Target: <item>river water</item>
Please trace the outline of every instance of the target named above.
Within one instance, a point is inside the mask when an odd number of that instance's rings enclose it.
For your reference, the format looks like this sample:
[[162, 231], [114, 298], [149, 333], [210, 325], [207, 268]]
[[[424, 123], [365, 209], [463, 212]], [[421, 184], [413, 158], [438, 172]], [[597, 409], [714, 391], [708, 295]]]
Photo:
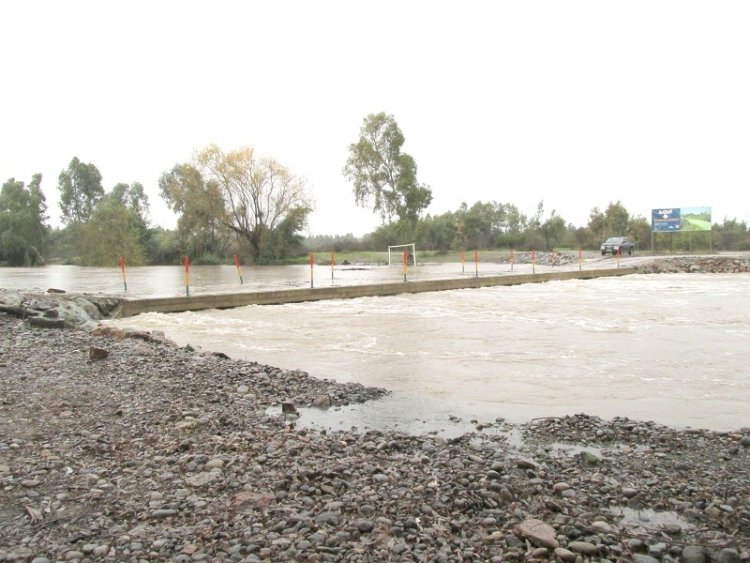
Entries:
[[[366, 265], [337, 266], [332, 270], [329, 266], [317, 265], [311, 270], [310, 265], [244, 267], [238, 272], [234, 266], [192, 266], [187, 280], [183, 266], [154, 266], [127, 268], [125, 279], [117, 268], [102, 268], [53, 265], [39, 268], [0, 268], [0, 288], [45, 290], [52, 288], [73, 292], [99, 292], [126, 297], [169, 296], [185, 295], [187, 281], [191, 295], [310, 287], [311, 281], [314, 287], [396, 282], [403, 282], [403, 268]], [[407, 281], [438, 278], [501, 275], [533, 272], [530, 264], [516, 264], [512, 267], [508, 264], [491, 263], [473, 264], [446, 263], [407, 268]], [[590, 269], [615, 267], [615, 259], [588, 260], [584, 268]], [[578, 263], [559, 267], [536, 265], [535, 272], [578, 270]], [[632, 264], [635, 258], [622, 258], [622, 266]]]
[[[309, 423], [336, 428], [396, 428], [405, 430], [452, 432], [451, 416], [462, 418], [464, 425], [503, 418], [512, 422], [583, 412], [604, 417], [625, 416], [677, 426], [730, 430], [750, 425], [750, 274], [662, 274], [629, 276], [408, 295], [330, 301], [177, 314], [147, 314], [114, 322], [119, 326], [162, 330], [180, 345], [186, 344], [284, 368], [301, 369], [314, 376], [384, 387], [394, 392], [382, 401], [325, 412], [304, 411]], [[372, 281], [395, 276], [393, 269], [381, 268], [374, 273], [366, 270], [336, 271], [335, 283]], [[236, 289], [232, 268], [214, 268], [213, 279], [207, 269], [204, 288]], [[309, 285], [309, 270], [301, 267], [281, 269], [287, 286]], [[261, 288], [273, 278], [277, 288], [279, 271], [269, 267], [267, 282], [257, 277], [253, 283]], [[107, 289], [102, 280], [89, 273], [85, 289]], [[0, 281], [4, 287], [15, 287], [7, 274]], [[179, 275], [173, 275], [167, 283], [179, 282]], [[40, 286], [60, 286], [45, 280]]]

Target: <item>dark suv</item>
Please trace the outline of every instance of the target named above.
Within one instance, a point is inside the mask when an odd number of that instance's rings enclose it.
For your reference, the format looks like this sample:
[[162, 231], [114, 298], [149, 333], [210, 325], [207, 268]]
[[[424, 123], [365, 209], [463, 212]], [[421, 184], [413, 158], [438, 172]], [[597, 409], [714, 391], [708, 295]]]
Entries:
[[610, 237], [600, 246], [602, 257], [608, 253], [611, 253], [612, 255], [629, 253], [629, 255], [633, 255], [635, 244], [630, 241], [627, 237]]

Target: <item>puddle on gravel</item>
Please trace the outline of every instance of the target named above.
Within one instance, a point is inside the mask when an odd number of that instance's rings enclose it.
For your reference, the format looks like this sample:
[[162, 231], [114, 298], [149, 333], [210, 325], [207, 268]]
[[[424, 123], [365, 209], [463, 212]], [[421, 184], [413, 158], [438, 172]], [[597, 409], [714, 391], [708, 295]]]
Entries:
[[[500, 421], [470, 420], [453, 416], [444, 412], [433, 412], [426, 416], [416, 416], [410, 419], [399, 419], [389, 416], [388, 410], [383, 410], [376, 400], [369, 403], [351, 405], [326, 409], [297, 407], [298, 418], [288, 417], [287, 421], [292, 423], [298, 428], [332, 431], [357, 431], [364, 432], [370, 430], [401, 432], [414, 435], [437, 436], [446, 439], [456, 438], [466, 434], [476, 433], [485, 436], [504, 436], [510, 445], [518, 447], [523, 443], [521, 432], [513, 425]], [[266, 414], [273, 417], [288, 416], [282, 414], [281, 407], [275, 406], [267, 409]]]
[[646, 446], [633, 446], [626, 444], [618, 443], [603, 445], [593, 445], [582, 443], [574, 443], [553, 442], [549, 443], [540, 443], [538, 448], [545, 451], [550, 456], [559, 458], [579, 456], [583, 450], [595, 455], [600, 458], [606, 458], [618, 454], [638, 455], [647, 452], [649, 448]]
[[641, 528], [648, 531], [661, 530], [672, 528], [684, 530], [692, 527], [686, 520], [673, 511], [656, 511], [652, 509], [645, 509], [637, 510], [627, 507], [613, 507], [609, 509], [612, 514], [620, 518], [619, 526], [625, 528], [630, 529], [637, 528]]
[[540, 449], [544, 450], [551, 456], [560, 458], [563, 457], [571, 457], [579, 455], [581, 452], [585, 451], [595, 455], [600, 458], [604, 457], [602, 448], [601, 447], [578, 444], [563, 443], [557, 442], [540, 445]]

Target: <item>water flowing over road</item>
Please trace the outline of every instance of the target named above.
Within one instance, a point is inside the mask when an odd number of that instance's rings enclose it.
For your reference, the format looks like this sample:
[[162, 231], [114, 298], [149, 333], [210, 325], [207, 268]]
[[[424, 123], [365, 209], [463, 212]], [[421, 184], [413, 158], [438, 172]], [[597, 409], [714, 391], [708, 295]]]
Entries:
[[658, 274], [407, 295], [176, 314], [147, 314], [115, 322], [119, 326], [162, 330], [176, 342], [285, 368], [306, 370], [313, 376], [386, 387], [394, 393], [383, 401], [327, 413], [304, 412], [315, 423], [335, 427], [391, 427], [417, 431], [444, 430], [452, 414], [466, 421], [504, 419], [521, 422], [536, 417], [584, 412], [605, 417], [625, 416], [668, 424], [726, 430], [750, 425], [750, 274]]
[[[39, 268], [0, 268], [0, 288], [46, 291], [50, 287], [72, 292], [98, 292], [130, 298], [186, 295], [185, 274], [183, 266], [151, 266], [126, 268], [127, 291], [125, 291], [121, 272], [116, 268], [106, 268], [53, 265]], [[191, 266], [189, 279], [191, 295], [258, 291], [311, 287], [311, 270], [309, 265], [241, 267], [242, 284], [235, 266]], [[467, 263], [452, 263], [420, 264], [419, 268], [408, 267], [407, 281], [498, 275], [510, 275], [518, 273], [574, 271], [580, 269], [577, 261], [559, 266], [499, 263]], [[403, 267], [379, 265], [336, 265], [333, 272], [329, 265], [319, 264], [312, 269], [313, 287], [342, 286], [375, 283], [398, 283], [403, 281]], [[611, 257], [585, 260], [582, 266], [585, 270], [615, 268], [619, 264], [630, 266], [647, 261], [647, 257], [624, 257], [620, 260]]]

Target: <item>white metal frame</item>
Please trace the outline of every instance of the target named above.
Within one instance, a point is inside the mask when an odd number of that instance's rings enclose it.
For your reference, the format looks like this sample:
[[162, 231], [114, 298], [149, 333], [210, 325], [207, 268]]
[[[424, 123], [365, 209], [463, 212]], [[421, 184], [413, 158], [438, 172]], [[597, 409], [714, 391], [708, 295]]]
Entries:
[[[392, 260], [391, 258], [392, 254], [391, 250], [394, 249], [411, 247], [411, 254], [413, 257], [413, 263], [415, 267], [417, 264], [417, 257], [416, 252], [415, 243], [408, 243], [410, 244], [394, 245], [388, 247], [388, 267], [392, 266]], [[396, 265], [401, 265], [403, 259], [401, 254], [401, 260], [396, 263]]]

